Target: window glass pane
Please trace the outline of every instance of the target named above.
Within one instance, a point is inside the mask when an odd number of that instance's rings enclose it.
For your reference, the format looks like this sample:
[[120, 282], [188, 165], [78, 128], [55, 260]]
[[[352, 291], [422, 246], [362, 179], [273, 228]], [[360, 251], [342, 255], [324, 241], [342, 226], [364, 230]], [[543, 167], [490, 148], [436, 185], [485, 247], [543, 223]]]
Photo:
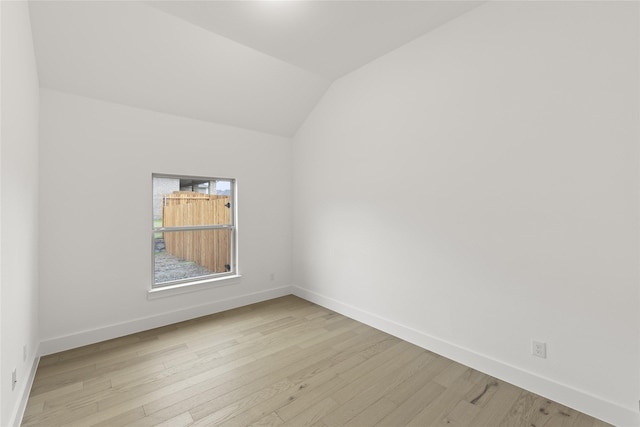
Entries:
[[210, 180], [190, 178], [153, 177], [153, 194], [154, 228], [163, 227], [197, 226], [206, 225], [231, 225], [233, 216], [231, 203], [232, 187], [230, 180]]
[[232, 229], [215, 229], [213, 230], [178, 231], [169, 231], [154, 233], [154, 258], [155, 274], [154, 283], [156, 284], [180, 280], [191, 279], [203, 276], [231, 272], [232, 266]]

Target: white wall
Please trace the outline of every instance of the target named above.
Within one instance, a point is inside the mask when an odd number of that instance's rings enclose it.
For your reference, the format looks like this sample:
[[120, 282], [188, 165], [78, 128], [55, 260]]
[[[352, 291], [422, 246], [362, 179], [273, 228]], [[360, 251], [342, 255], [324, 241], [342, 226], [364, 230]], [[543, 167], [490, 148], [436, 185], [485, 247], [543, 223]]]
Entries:
[[[0, 180], [1, 207], [0, 212], [1, 255], [0, 284], [2, 297], [0, 301], [1, 348], [0, 355], [0, 425], [8, 426], [19, 420], [30, 388], [30, 381], [37, 358], [39, 338], [38, 333], [38, 144], [38, 79], [33, 48], [28, 7], [26, 2], [1, 2], [1, 27], [1, 90], [2, 95], [1, 117]], [[17, 369], [17, 384], [13, 392], [11, 386], [11, 370]], [[23, 346], [27, 346], [27, 355], [23, 358]]]
[[[40, 202], [40, 288], [40, 330], [44, 354], [192, 317], [289, 293], [291, 280], [291, 139], [143, 110], [43, 89], [41, 93]], [[162, 173], [236, 178], [238, 188], [240, 271], [243, 277], [228, 286], [148, 301], [147, 293], [152, 281], [151, 225], [152, 211], [151, 174]]]
[[[294, 281], [297, 293], [424, 345], [446, 355], [621, 426], [638, 423], [639, 373], [638, 189], [639, 46], [638, 3], [592, 2], [491, 2], [335, 82], [294, 138]], [[530, 355], [531, 339], [548, 343], [547, 360]]]

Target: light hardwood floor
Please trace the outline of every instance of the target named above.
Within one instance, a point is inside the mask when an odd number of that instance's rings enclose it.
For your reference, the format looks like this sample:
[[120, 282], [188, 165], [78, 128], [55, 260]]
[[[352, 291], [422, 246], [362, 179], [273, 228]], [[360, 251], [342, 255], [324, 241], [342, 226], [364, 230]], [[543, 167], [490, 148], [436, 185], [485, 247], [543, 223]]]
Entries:
[[165, 426], [170, 427], [193, 426], [421, 426], [603, 427], [607, 424], [464, 366], [299, 298], [289, 296], [44, 357], [40, 360], [22, 426]]

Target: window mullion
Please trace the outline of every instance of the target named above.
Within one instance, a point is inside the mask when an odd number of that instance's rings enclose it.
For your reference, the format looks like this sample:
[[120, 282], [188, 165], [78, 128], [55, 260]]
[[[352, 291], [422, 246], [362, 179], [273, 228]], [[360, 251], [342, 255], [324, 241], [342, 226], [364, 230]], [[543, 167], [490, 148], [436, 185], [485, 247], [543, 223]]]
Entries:
[[161, 227], [152, 229], [155, 232], [162, 232], [183, 231], [196, 231], [200, 230], [223, 229], [232, 229], [235, 227], [232, 225], [204, 225], [200, 226], [191, 226], [169, 227]]

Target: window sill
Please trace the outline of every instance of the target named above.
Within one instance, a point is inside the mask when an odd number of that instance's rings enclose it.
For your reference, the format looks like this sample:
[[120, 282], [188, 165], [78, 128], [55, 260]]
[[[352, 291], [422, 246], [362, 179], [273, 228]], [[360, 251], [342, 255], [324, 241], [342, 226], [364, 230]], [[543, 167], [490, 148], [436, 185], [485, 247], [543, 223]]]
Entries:
[[150, 300], [188, 293], [229, 285], [237, 283], [242, 276], [238, 274], [227, 276], [179, 284], [150, 289], [147, 293], [147, 299]]

